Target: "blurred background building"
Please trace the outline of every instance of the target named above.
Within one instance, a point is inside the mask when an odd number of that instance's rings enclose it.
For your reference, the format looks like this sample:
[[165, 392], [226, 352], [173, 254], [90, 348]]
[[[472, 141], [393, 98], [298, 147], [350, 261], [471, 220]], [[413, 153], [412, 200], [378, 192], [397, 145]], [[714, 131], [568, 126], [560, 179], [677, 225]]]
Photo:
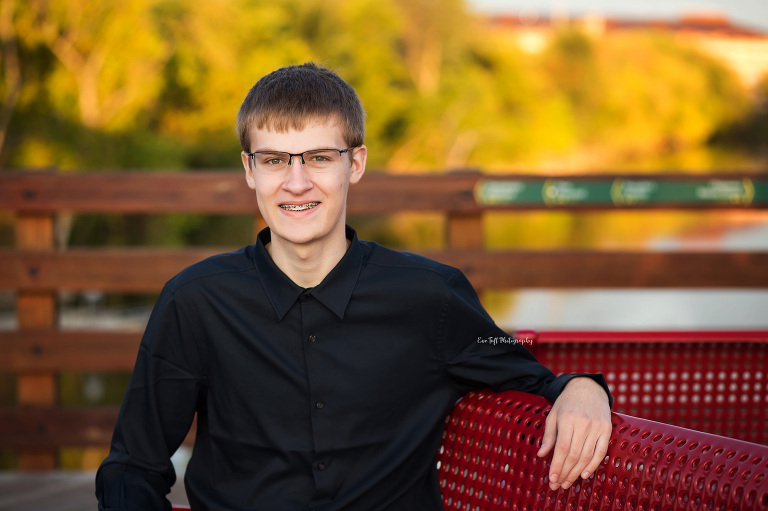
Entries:
[[[733, 23], [724, 14], [716, 12], [689, 14], [676, 19], [649, 19], [643, 20], [608, 17], [604, 15], [594, 14], [572, 18], [567, 21], [593, 38], [601, 38], [613, 33], [636, 31], [645, 32], [651, 31], [669, 34], [715, 58], [731, 69], [749, 90], [756, 87], [761, 77], [768, 72], [768, 34], [760, 30]], [[494, 29], [513, 37], [521, 50], [527, 53], [539, 53], [545, 50], [565, 22], [557, 19], [545, 18], [523, 13], [516, 15], [493, 15], [488, 17], [488, 25]]]

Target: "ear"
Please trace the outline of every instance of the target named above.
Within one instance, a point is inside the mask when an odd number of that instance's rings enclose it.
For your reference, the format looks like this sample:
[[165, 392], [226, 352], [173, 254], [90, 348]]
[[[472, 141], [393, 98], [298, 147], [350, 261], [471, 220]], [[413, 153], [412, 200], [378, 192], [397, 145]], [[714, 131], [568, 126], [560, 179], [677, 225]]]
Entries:
[[350, 183], [355, 184], [360, 181], [365, 171], [367, 158], [367, 148], [365, 145], [361, 145], [353, 150], [353, 155], [350, 173]]
[[245, 171], [245, 175], [246, 181], [250, 189], [255, 189], [255, 183], [253, 174], [252, 169], [250, 163], [250, 159], [248, 155], [245, 151], [241, 151], [241, 157], [242, 161]]

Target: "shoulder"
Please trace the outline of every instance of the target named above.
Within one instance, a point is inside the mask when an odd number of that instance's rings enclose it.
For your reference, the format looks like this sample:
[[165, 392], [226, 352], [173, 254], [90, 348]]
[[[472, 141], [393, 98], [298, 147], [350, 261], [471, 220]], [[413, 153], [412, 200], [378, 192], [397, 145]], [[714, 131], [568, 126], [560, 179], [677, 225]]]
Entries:
[[418, 276], [419, 278], [440, 281], [449, 285], [463, 276], [460, 270], [422, 255], [390, 249], [376, 243], [368, 241], [362, 241], [363, 247], [366, 255], [364, 264], [368, 269], [389, 272], [403, 276]]
[[169, 291], [175, 292], [190, 287], [204, 286], [209, 283], [223, 281], [243, 274], [256, 271], [252, 254], [252, 246], [250, 245], [234, 251], [214, 255], [188, 266], [167, 282], [166, 287]]

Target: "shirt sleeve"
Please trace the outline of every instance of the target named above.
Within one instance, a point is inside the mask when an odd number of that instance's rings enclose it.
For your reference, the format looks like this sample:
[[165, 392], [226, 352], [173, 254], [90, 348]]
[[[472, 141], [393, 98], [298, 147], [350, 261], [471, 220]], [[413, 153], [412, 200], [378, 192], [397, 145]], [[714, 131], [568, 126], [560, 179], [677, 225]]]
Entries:
[[471, 284], [461, 272], [456, 270], [455, 278], [451, 281], [447, 299], [444, 306], [441, 324], [441, 352], [447, 373], [464, 392], [480, 388], [490, 388], [496, 392], [512, 389], [543, 396], [551, 402], [555, 401], [569, 381], [576, 377], [588, 377], [599, 383], [606, 393], [611, 407], [613, 400], [603, 375], [585, 373], [565, 374], [558, 376], [539, 362], [529, 350], [496, 325], [482, 306]]
[[166, 497], [176, 478], [170, 458], [183, 441], [190, 428], [201, 393], [200, 360], [190, 324], [167, 285], [156, 304], [144, 334], [129, 385], [118, 418], [112, 440], [110, 453], [96, 473], [96, 491], [99, 510], [171, 510], [171, 505]]

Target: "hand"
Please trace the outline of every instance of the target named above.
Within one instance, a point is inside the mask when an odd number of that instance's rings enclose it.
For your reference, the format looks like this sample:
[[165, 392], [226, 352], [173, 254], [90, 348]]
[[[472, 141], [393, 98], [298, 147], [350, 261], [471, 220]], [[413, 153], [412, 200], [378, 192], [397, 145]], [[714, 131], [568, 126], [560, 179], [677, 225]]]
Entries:
[[607, 394], [599, 384], [587, 377], [577, 377], [569, 381], [555, 402], [546, 419], [543, 441], [537, 456], [544, 457], [554, 448], [554, 454], [549, 473], [550, 487], [553, 491], [561, 487], [565, 489], [569, 488], [581, 474], [582, 479], [588, 478], [598, 467], [605, 457], [612, 429], [609, 403]]

